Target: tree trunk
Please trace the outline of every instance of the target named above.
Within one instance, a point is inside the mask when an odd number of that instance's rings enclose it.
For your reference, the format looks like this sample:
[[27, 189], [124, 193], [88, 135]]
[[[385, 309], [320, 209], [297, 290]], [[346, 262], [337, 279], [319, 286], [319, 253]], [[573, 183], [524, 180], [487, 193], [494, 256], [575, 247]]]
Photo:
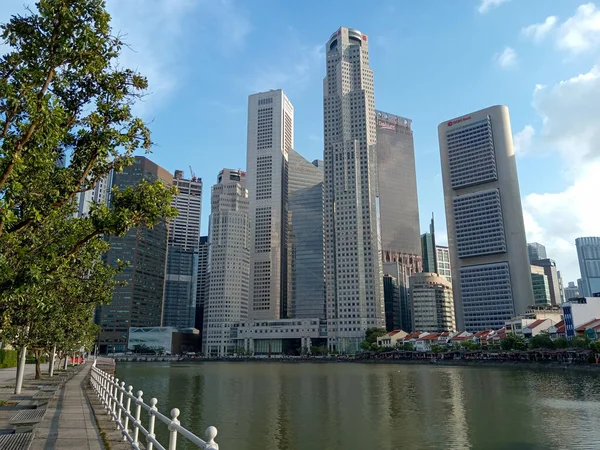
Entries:
[[35, 359], [35, 380], [40, 380], [41, 378], [41, 350], [36, 350], [34, 351]]
[[56, 352], [56, 345], [54, 345], [52, 349], [52, 352], [50, 357], [49, 368], [49, 377], [52, 378], [54, 373], [54, 368]]
[[19, 360], [17, 372], [17, 376], [14, 394], [21, 394], [22, 387], [25, 369], [26, 357], [27, 348], [28, 347], [24, 346], [21, 348], [21, 352], [19, 356]]
[[69, 358], [68, 354], [65, 354], [65, 357], [64, 370], [67, 370], [68, 364], [68, 358]]

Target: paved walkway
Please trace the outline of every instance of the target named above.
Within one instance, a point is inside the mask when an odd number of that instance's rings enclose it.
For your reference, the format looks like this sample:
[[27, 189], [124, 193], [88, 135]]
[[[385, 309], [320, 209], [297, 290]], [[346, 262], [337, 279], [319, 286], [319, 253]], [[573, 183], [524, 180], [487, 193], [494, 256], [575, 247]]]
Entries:
[[30, 450], [105, 450], [92, 411], [85, 394], [85, 379], [91, 368], [92, 362], [88, 361], [83, 369], [70, 380], [66, 384], [59, 393], [56, 399], [49, 403], [44, 420], [35, 428], [35, 437]]
[[[4, 368], [0, 369], [0, 385], [4, 386], [9, 385], [14, 385], [16, 381], [16, 367], [12, 368]], [[25, 376], [30, 375], [35, 373], [35, 364], [25, 364]], [[44, 375], [48, 372], [48, 363], [41, 364], [41, 370]]]

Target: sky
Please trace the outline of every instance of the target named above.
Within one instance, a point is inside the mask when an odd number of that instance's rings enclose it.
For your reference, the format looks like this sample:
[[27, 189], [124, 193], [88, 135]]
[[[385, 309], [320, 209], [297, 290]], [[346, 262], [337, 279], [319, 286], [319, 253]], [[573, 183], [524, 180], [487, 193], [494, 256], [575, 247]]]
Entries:
[[[580, 277], [574, 241], [577, 236], [600, 236], [600, 3], [585, 3], [580, 0], [382, 0], [375, 2], [344, 0], [289, 2], [265, 0], [107, 0], [114, 33], [121, 34], [127, 43], [119, 62], [148, 76], [150, 86], [146, 98], [133, 109], [149, 124], [155, 146], [150, 158], [171, 172], [182, 168], [189, 177], [189, 166], [204, 182], [202, 229], [206, 235], [210, 210], [210, 190], [221, 168], [246, 168], [247, 95], [271, 89], [283, 89], [295, 107], [295, 149], [309, 160], [323, 157], [322, 81], [325, 74], [324, 46], [330, 35], [341, 26], [356, 28], [369, 36], [371, 66], [374, 71], [376, 109], [413, 119], [421, 229], [426, 232], [432, 212], [435, 216], [438, 243], [447, 241], [437, 131], [437, 125], [445, 120], [497, 104], [506, 104], [510, 110], [527, 239], [545, 244], [549, 257], [554, 258], [566, 284]], [[0, 0], [0, 23], [23, 10], [24, 0]]]

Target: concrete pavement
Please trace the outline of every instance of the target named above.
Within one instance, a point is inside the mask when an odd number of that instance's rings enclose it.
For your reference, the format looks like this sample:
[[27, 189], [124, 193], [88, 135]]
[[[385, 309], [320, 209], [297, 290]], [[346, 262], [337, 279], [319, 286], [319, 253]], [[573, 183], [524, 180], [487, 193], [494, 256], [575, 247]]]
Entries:
[[[0, 386], [13, 385], [14, 387], [16, 380], [16, 367], [12, 368], [6, 368], [0, 369]], [[33, 375], [35, 372], [35, 364], [25, 364], [25, 377], [27, 378], [28, 375]], [[47, 373], [49, 367], [48, 363], [41, 364], [42, 373]]]
[[29, 450], [105, 450], [104, 446], [90, 406], [85, 393], [85, 379], [91, 369], [91, 361], [81, 371], [65, 384], [55, 399], [48, 404], [45, 419], [35, 428], [35, 438]]

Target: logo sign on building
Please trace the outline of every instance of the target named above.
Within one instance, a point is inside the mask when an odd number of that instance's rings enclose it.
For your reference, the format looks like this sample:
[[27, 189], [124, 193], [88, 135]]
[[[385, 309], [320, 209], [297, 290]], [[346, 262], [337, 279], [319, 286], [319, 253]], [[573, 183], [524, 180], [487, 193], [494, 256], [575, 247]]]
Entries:
[[449, 127], [460, 123], [471, 119], [471, 116], [466, 116], [468, 117], [465, 117], [453, 120], [454, 121], [449, 121], [448, 124]]
[[379, 120], [378, 123], [378, 128], [381, 129], [387, 130], [396, 131], [396, 124], [393, 122], [391, 122], [383, 120]]

